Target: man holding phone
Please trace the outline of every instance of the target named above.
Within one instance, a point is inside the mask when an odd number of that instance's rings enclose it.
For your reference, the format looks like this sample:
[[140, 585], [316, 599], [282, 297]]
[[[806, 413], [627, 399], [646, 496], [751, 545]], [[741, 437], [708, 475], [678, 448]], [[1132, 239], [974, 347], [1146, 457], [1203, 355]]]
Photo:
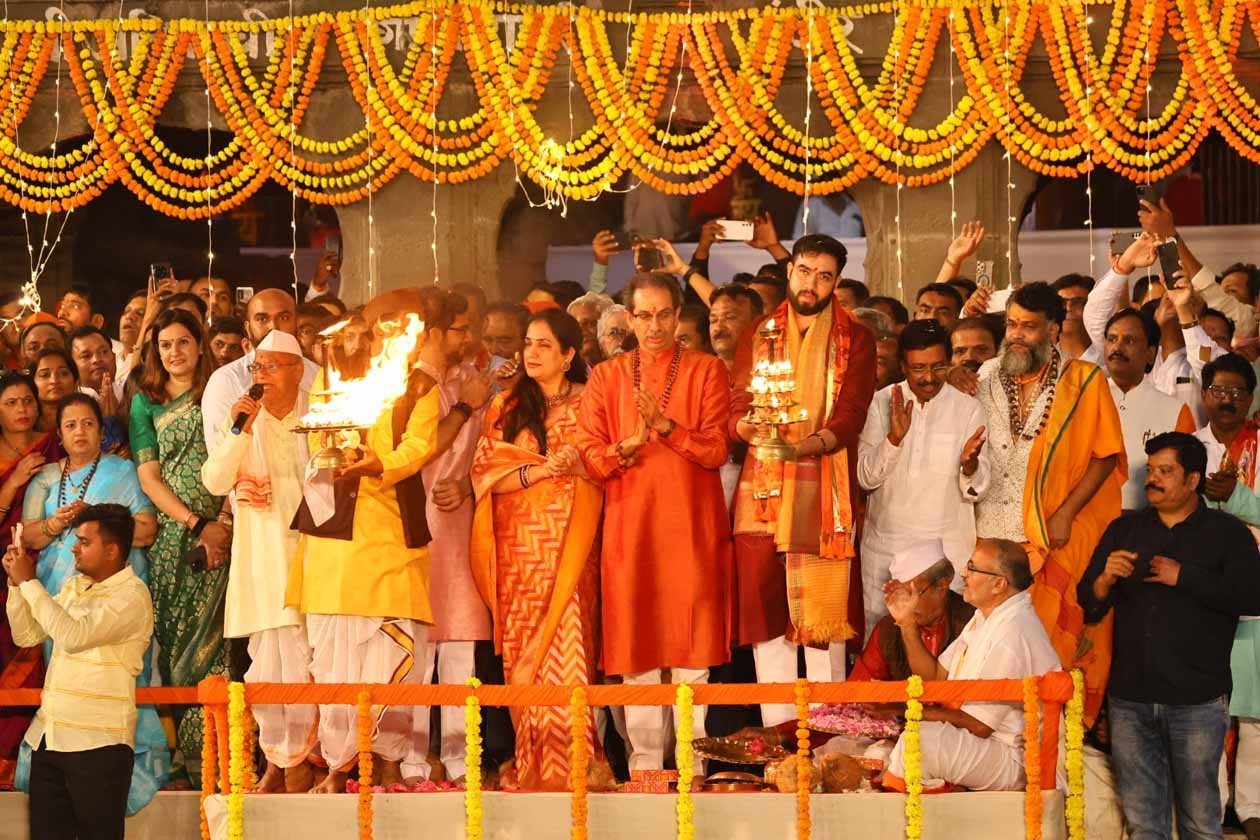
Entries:
[[1148, 470], [1145, 488], [1150, 508], [1115, 520], [1104, 530], [1076, 592], [1087, 622], [1101, 624], [1114, 608], [1114, 645], [1108, 692], [1112, 762], [1130, 837], [1171, 837], [1169, 801], [1174, 804], [1181, 837], [1222, 838], [1222, 809], [1218, 773], [1230, 712], [1226, 698], [1231, 690], [1230, 653], [1239, 616], [1260, 611], [1260, 556], [1253, 536], [1236, 518], [1209, 508], [1198, 495], [1210, 461], [1202, 441], [1184, 433], [1167, 432], [1147, 442]]

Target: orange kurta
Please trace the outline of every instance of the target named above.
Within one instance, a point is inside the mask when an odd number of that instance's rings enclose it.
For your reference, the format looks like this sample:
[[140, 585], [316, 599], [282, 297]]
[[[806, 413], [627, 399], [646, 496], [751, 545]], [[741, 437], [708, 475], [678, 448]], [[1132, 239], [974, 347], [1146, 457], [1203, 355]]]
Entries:
[[[631, 467], [620, 468], [614, 446], [636, 432], [640, 417], [635, 404], [631, 352], [597, 365], [583, 394], [577, 444], [592, 475], [605, 479], [605, 508], [601, 567], [603, 659], [605, 673], [623, 675], [667, 667], [704, 668], [729, 660], [732, 563], [731, 532], [718, 468], [726, 461], [729, 388], [727, 369], [716, 357], [684, 350], [664, 414], [677, 425], [667, 439], [652, 432]], [[657, 354], [641, 351], [641, 384], [662, 402], [674, 350]]]
[[[1086, 717], [1091, 724], [1102, 704], [1110, 665], [1112, 632], [1111, 613], [1098, 625], [1085, 626], [1083, 612], [1076, 598], [1076, 589], [1104, 529], [1121, 513], [1121, 490], [1128, 474], [1121, 423], [1102, 370], [1089, 363], [1068, 361], [1058, 383], [1048, 421], [1035, 440], [1029, 458], [1023, 510], [1025, 534], [1034, 549], [1046, 559], [1037, 572], [1031, 598], [1064, 667], [1082, 668], [1086, 685]], [[1092, 459], [1117, 458], [1115, 469], [1073, 521], [1068, 545], [1050, 551], [1046, 523], [1084, 476]]]

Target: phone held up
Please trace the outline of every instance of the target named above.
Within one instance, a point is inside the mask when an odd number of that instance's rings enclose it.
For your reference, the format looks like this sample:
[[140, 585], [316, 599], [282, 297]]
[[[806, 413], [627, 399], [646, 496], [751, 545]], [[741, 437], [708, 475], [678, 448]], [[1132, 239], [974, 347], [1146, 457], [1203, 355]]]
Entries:
[[732, 241], [740, 241], [747, 242], [752, 240], [754, 236], [754, 223], [750, 220], [717, 219], [720, 230], [718, 236], [719, 240]]
[[1134, 231], [1127, 234], [1118, 232], [1114, 233], [1110, 241], [1110, 251], [1112, 255], [1119, 256], [1123, 255], [1131, 243], [1141, 237], [1142, 231]]
[[993, 288], [993, 283], [992, 274], [994, 262], [993, 260], [976, 260], [976, 283], [978, 287]]
[[1174, 283], [1174, 274], [1180, 270], [1179, 256], [1176, 239], [1172, 238], [1162, 243], [1157, 248], [1157, 252], [1161, 270], [1166, 286], [1171, 287]]
[[237, 306], [244, 307], [255, 293], [254, 287], [244, 286], [238, 286], [235, 291], [235, 303]]

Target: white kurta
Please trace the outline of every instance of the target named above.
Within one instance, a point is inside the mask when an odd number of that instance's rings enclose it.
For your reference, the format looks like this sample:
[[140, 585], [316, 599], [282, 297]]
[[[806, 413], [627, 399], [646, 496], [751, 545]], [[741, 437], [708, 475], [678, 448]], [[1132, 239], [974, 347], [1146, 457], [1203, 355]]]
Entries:
[[[966, 702], [961, 709], [993, 730], [989, 738], [981, 738], [942, 722], [923, 722], [921, 726], [924, 787], [936, 787], [945, 781], [973, 789], [1019, 789], [1023, 784], [1023, 711], [1020, 703]], [[940, 665], [948, 670], [948, 679], [968, 680], [1020, 679], [1061, 669], [1059, 659], [1032, 604], [1030, 592], [1024, 591], [1003, 602], [986, 618], [978, 609], [957, 639], [939, 656]], [[904, 740], [899, 740], [890, 758], [889, 771], [904, 779]]]
[[1148, 506], [1145, 490], [1147, 456], [1144, 444], [1156, 435], [1175, 430], [1181, 411], [1187, 407], [1181, 401], [1157, 390], [1148, 375], [1132, 390], [1124, 392], [1113, 380], [1109, 380], [1109, 386], [1119, 414], [1124, 438], [1129, 473], [1123, 489], [1123, 509], [1138, 510]]
[[[860, 486], [869, 492], [867, 517], [861, 543], [863, 587], [868, 633], [885, 612], [881, 587], [889, 578], [889, 564], [896, 553], [920, 542], [941, 538], [948, 558], [960, 575], [974, 548], [976, 535], [974, 505], [960, 489], [958, 478], [960, 459], [964, 444], [985, 421], [980, 402], [947, 384], [926, 404], [918, 403], [903, 382], [885, 387], [874, 395], [860, 439], [857, 473]], [[887, 439], [893, 388], [900, 388], [903, 397], [914, 402], [909, 430], [900, 446], [893, 446]], [[961, 576], [954, 580], [954, 589], [961, 591]]]
[[302, 485], [305, 466], [305, 437], [291, 432], [305, 408], [305, 400], [300, 398], [295, 410], [282, 420], [275, 419], [264, 407], [260, 411], [250, 432], [234, 435], [225, 429], [202, 468], [203, 483], [212, 494], [224, 495], [233, 488], [257, 436], [261, 434], [271, 486], [272, 500], [268, 509], [260, 510], [245, 504], [237, 504], [225, 610], [225, 638], [241, 638], [263, 630], [302, 624], [298, 610], [284, 606], [289, 563], [296, 551], [299, 534], [290, 527], [302, 497]]

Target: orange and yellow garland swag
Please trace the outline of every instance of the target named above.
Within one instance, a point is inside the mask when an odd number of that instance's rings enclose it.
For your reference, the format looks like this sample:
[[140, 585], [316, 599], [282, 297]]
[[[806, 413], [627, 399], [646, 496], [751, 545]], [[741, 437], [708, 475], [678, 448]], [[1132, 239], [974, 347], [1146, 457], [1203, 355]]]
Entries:
[[[0, 27], [0, 199], [37, 214], [81, 207], [118, 181], [158, 212], [189, 219], [232, 210], [270, 179], [315, 203], [341, 205], [356, 202], [404, 171], [421, 180], [460, 183], [480, 178], [510, 159], [521, 175], [571, 199], [592, 199], [627, 173], [669, 193], [702, 193], [744, 160], [783, 189], [826, 195], [868, 177], [913, 186], [936, 184], [968, 164], [994, 138], [1021, 164], [1041, 174], [1069, 178], [1100, 164], [1134, 180], [1157, 180], [1182, 167], [1213, 128], [1243, 157], [1260, 162], [1260, 105], [1238, 76], [1237, 55], [1244, 28], [1260, 34], [1260, 0], [1118, 0], [1090, 36], [1091, 7], [1081, 0], [1040, 0], [1003, 6], [978, 0], [897, 0], [808, 9], [771, 7], [699, 12], [611, 12], [568, 4], [535, 5], [471, 0], [453, 3], [425, 2], [257, 21], [160, 20], [6, 21]], [[184, 157], [164, 145], [154, 129], [184, 69], [201, 74], [232, 136], [224, 147], [205, 157]], [[59, 47], [92, 136], [48, 155], [21, 149], [20, 131]], [[317, 140], [303, 132], [313, 91], [325, 65], [340, 62], [364, 119], [363, 127], [338, 140]], [[572, 77], [595, 117], [590, 127], [566, 139], [550, 136], [536, 115], [562, 49], [573, 56]], [[951, 38], [965, 88], [949, 113], [933, 125], [913, 124], [941, 34]], [[777, 107], [789, 60], [802, 62], [808, 52], [810, 80], [826, 125], [812, 136], [793, 124]], [[893, 13], [894, 25], [884, 56], [877, 79], [865, 80], [845, 33], [851, 18]], [[1020, 87], [1033, 44], [1043, 43], [1064, 115], [1052, 116], [1034, 107]], [[660, 128], [682, 73], [692, 74], [713, 115], [701, 126]], [[458, 48], [462, 49], [477, 95], [477, 109], [463, 117], [436, 117]], [[1148, 110], [1146, 93], [1161, 46], [1179, 67], [1169, 98]], [[414, 19], [414, 35], [396, 67], [381, 22], [401, 37]], [[255, 61], [245, 43], [273, 37], [271, 54]], [[501, 14], [519, 18], [510, 46], [500, 37]], [[625, 40], [628, 53], [619, 59], [612, 44]]]

